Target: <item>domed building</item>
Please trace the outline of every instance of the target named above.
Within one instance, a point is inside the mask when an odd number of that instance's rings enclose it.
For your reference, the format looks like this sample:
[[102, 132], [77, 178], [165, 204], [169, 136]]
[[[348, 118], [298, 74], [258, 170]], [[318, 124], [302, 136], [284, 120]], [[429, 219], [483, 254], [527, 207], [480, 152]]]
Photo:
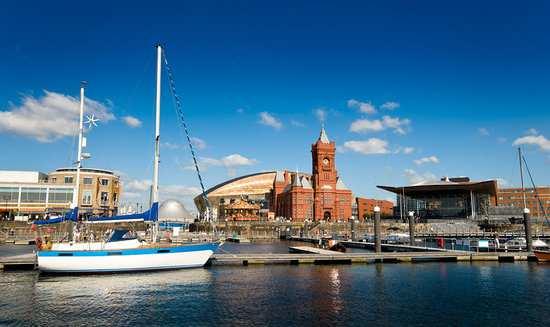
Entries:
[[193, 223], [194, 219], [193, 215], [189, 213], [182, 203], [177, 200], [173, 199], [169, 199], [161, 203], [158, 215], [159, 221], [179, 222], [186, 223]]

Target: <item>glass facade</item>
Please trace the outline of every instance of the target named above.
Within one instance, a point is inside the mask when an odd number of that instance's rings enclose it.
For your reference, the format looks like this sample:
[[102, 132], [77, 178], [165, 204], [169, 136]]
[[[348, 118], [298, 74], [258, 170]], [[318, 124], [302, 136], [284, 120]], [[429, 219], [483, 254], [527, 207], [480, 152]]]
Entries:
[[414, 211], [416, 216], [422, 219], [462, 219], [478, 217], [487, 215], [490, 204], [490, 199], [489, 194], [473, 193], [465, 191], [440, 191], [438, 192], [428, 192], [421, 194], [405, 195], [404, 201], [402, 195], [397, 195], [397, 203], [394, 212], [396, 217], [401, 217], [401, 208], [403, 211], [403, 217], [407, 217], [409, 211]]
[[[46, 197], [49, 203], [68, 203], [72, 201], [73, 189], [59, 188], [49, 188], [49, 195], [47, 195], [48, 189], [44, 187], [21, 187], [21, 203], [46, 203]], [[19, 194], [19, 187], [0, 187], [0, 202], [14, 204], [18, 204]]]
[[72, 189], [50, 188], [49, 196], [48, 201], [50, 203], [68, 203], [72, 201], [73, 194], [73, 190]]
[[0, 201], [3, 203], [18, 203], [19, 189], [18, 187], [0, 187]]
[[45, 203], [46, 201], [47, 188], [27, 188], [23, 187], [21, 190], [21, 203]]

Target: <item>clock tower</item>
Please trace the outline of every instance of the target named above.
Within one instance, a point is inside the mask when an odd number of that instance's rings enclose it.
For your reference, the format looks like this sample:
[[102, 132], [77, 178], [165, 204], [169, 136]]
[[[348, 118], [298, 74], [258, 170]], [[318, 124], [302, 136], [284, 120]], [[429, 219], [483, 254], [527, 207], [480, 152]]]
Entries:
[[352, 191], [345, 186], [336, 169], [335, 158], [336, 146], [334, 141], [330, 141], [323, 126], [317, 141], [311, 146], [312, 160], [312, 175], [297, 172], [293, 174], [287, 171], [283, 172], [277, 172], [273, 184], [270, 208], [274, 216], [290, 218], [294, 221], [312, 220], [317, 221], [323, 220], [332, 221], [348, 221], [352, 215]]
[[319, 138], [312, 146], [312, 175], [314, 194], [314, 220], [334, 220], [337, 215], [336, 195], [337, 177], [338, 179], [335, 163], [335, 142], [329, 140], [324, 127], [322, 127]]

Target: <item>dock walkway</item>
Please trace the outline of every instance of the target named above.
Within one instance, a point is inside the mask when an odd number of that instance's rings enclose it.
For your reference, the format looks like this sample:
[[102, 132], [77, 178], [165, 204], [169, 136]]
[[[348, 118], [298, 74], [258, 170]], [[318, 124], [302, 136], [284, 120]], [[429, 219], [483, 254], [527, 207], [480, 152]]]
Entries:
[[[225, 266], [229, 265], [238, 266], [245, 266], [255, 264], [285, 264], [289, 265], [306, 264], [349, 264], [390, 263], [397, 263], [406, 262], [410, 263], [431, 262], [464, 262], [487, 261], [509, 262], [520, 261], [536, 261], [535, 257], [524, 252], [492, 253], [477, 253], [452, 251], [442, 252], [390, 252], [375, 254], [377, 253], [345, 253], [330, 251], [330, 254], [320, 253], [279, 253], [257, 254], [235, 253], [237, 254], [214, 254], [210, 260], [208, 265], [217, 266]], [[35, 256], [31, 254], [16, 256], [0, 257], [0, 270], [35, 269]]]

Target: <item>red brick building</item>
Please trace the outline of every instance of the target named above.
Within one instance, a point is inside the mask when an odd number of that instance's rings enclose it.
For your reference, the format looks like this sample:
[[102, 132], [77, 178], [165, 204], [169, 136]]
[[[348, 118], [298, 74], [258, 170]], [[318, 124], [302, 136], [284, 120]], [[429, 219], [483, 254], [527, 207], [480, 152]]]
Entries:
[[[527, 208], [529, 209], [532, 217], [543, 217], [545, 213], [550, 214], [550, 186], [537, 187], [537, 192], [532, 188], [525, 188], [525, 196]], [[524, 208], [523, 197], [523, 192], [521, 188], [499, 188], [497, 191], [497, 202], [498, 206], [508, 206], [520, 208]], [[540, 206], [539, 199], [542, 202], [543, 210]]]
[[335, 161], [335, 142], [329, 140], [323, 127], [319, 139], [311, 146], [312, 158], [312, 175], [301, 174], [297, 172], [293, 174], [288, 172], [277, 172], [273, 185], [271, 205], [276, 217], [290, 218], [295, 221], [314, 220], [326, 220], [330, 221], [347, 220], [352, 216], [352, 192], [344, 184], [338, 176]]
[[357, 207], [358, 218], [363, 219], [366, 217], [372, 217], [374, 213], [374, 207], [377, 206], [380, 208], [381, 217], [393, 217], [393, 210], [394, 206], [393, 202], [385, 200], [370, 199], [357, 197], [356, 199]]

